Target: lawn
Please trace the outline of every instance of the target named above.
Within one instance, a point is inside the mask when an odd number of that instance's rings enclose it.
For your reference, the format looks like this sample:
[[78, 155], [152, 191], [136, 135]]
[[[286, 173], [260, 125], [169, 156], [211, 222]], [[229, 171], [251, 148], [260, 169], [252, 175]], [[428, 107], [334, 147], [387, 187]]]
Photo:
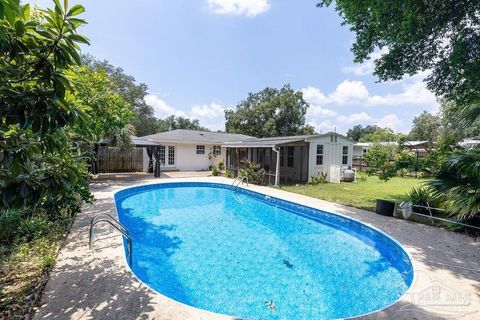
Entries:
[[373, 211], [375, 210], [375, 200], [379, 198], [400, 202], [406, 200], [406, 193], [410, 191], [412, 187], [418, 187], [425, 183], [428, 179], [419, 179], [407, 177], [395, 177], [387, 182], [381, 182], [376, 176], [368, 176], [365, 181], [358, 181], [354, 183], [341, 183], [339, 184], [331, 183], [315, 185], [304, 184], [300, 185], [282, 186], [282, 190], [293, 192], [337, 203], [345, 205]]

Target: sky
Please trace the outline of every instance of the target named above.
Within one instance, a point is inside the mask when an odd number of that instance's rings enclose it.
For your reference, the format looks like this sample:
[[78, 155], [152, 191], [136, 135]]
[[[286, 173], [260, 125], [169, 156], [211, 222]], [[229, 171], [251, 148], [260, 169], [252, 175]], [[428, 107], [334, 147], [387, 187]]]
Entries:
[[[82, 51], [122, 68], [139, 82], [145, 83], [150, 88], [146, 101], [153, 106], [157, 117], [164, 118], [172, 114], [198, 119], [202, 125], [212, 130], [224, 130], [224, 110], [233, 108], [251, 92], [256, 92], [268, 87], [279, 88], [288, 83], [296, 90], [302, 91], [305, 99], [310, 105], [306, 117], [307, 122], [315, 127], [317, 132], [335, 131], [343, 133], [356, 124], [374, 124], [402, 132], [408, 132], [413, 118], [424, 110], [438, 112], [438, 104], [434, 95], [426, 89], [423, 79], [426, 73], [406, 78], [400, 81], [378, 83], [378, 79], [372, 75], [374, 59], [383, 52], [373, 52], [372, 59], [362, 64], [354, 64], [350, 49], [356, 35], [348, 30], [348, 26], [342, 26], [340, 18], [333, 8], [316, 8], [317, 0], [128, 0], [70, 0], [70, 6], [77, 3], [84, 4], [86, 11], [83, 16], [89, 23], [78, 32], [90, 38], [91, 45], [82, 47]], [[51, 0], [30, 1], [43, 7], [51, 5]]]

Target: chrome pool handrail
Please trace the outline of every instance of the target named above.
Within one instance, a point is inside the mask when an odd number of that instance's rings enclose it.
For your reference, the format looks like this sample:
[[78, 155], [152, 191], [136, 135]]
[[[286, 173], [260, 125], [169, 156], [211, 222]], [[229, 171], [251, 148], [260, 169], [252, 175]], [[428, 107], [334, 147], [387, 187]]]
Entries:
[[245, 180], [246, 182], [247, 188], [249, 185], [248, 177], [246, 176], [237, 176], [232, 183], [232, 186], [235, 186], [235, 183], [237, 183], [237, 188], [241, 183], [243, 186]]
[[[108, 223], [121, 233], [123, 237], [127, 240], [127, 246], [128, 260], [131, 265], [132, 261], [132, 239], [129, 234], [127, 229], [118, 221], [110, 215], [105, 213], [101, 213], [91, 219], [89, 231], [89, 248], [93, 247], [92, 246], [94, 234], [94, 226], [99, 223], [104, 222]], [[100, 218], [103, 216], [107, 216], [109, 218]]]

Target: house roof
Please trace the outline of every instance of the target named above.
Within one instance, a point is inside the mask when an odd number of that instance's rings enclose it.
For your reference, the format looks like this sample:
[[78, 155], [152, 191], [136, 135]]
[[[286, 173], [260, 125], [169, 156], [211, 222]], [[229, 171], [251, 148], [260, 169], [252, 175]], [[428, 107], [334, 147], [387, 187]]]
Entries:
[[327, 132], [329, 133], [321, 134], [308, 135], [286, 136], [273, 137], [261, 138], [253, 138], [245, 140], [232, 142], [226, 142], [221, 146], [228, 147], [266, 147], [264, 148], [294, 143], [302, 142], [306, 142], [312, 139], [327, 136], [331, 134], [335, 134], [349, 140], [351, 140], [340, 134], [332, 132]]
[[144, 138], [133, 136], [132, 135], [131, 140], [132, 144], [136, 146], [142, 147], [149, 146], [158, 146], [159, 144], [155, 142]]
[[214, 132], [210, 132], [194, 130], [178, 129], [159, 133], [142, 137], [141, 138], [153, 141], [158, 143], [165, 142], [182, 142], [205, 143], [212, 143], [221, 144], [227, 141], [239, 141], [253, 138], [253, 137], [241, 134], [235, 134]]
[[[398, 145], [398, 142], [358, 142], [354, 144], [354, 146], [365, 147], [370, 147], [374, 145], [375, 144], [379, 144], [385, 146], [394, 145]], [[403, 145], [413, 147], [418, 146], [429, 142], [427, 141], [405, 141]]]

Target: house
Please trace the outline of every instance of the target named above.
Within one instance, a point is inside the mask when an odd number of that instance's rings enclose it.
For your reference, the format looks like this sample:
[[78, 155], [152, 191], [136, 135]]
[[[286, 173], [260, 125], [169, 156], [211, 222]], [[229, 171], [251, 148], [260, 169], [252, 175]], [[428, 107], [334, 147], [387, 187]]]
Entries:
[[[254, 138], [246, 135], [190, 130], [178, 129], [145, 136], [141, 139], [146, 140], [156, 143], [159, 149], [161, 166], [162, 170], [194, 171], [207, 170], [212, 166], [218, 165], [222, 159], [225, 163], [226, 149], [221, 145], [226, 141], [239, 141]], [[145, 147], [143, 160], [148, 168], [148, 163], [151, 159]]]
[[305, 182], [310, 181], [312, 176], [317, 176], [325, 172], [328, 180], [339, 182], [342, 168], [343, 170], [352, 165], [353, 141], [344, 136], [334, 132], [330, 132], [323, 134], [281, 137], [255, 138], [232, 142], [226, 142], [222, 145], [227, 148], [227, 154], [226, 165], [235, 173], [244, 166], [245, 159], [258, 163], [265, 169], [269, 183], [277, 185], [282, 181], [287, 182]]
[[[141, 137], [142, 141], [151, 141], [159, 146], [150, 148], [158, 148], [162, 170], [177, 170], [182, 171], [205, 170], [223, 160], [227, 167], [237, 175], [239, 170], [244, 167], [246, 159], [258, 163], [265, 169], [268, 182], [277, 184], [281, 181], [288, 182], [305, 182], [310, 180], [312, 176], [317, 176], [321, 173], [325, 173], [330, 181], [339, 181], [342, 169], [352, 166], [353, 141], [340, 134], [333, 132], [322, 134], [297, 136], [258, 138], [240, 134], [234, 134], [188, 130], [174, 130]], [[152, 158], [145, 147], [144, 156], [145, 168]]]

